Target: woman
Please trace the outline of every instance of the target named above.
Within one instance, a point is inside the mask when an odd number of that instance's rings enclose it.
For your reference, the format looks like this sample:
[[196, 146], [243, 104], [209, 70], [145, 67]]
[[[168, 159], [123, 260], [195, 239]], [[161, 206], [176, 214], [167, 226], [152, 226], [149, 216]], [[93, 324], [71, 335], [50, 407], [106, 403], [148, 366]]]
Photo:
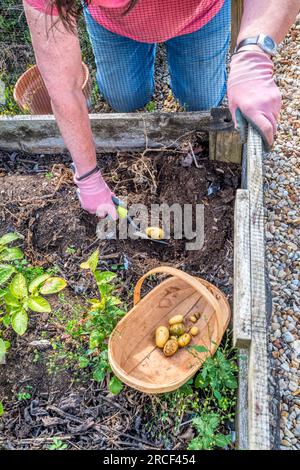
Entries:
[[[187, 110], [197, 110], [208, 109], [221, 103], [226, 91], [226, 77], [225, 62], [230, 36], [230, 0], [88, 0], [82, 5], [97, 67], [97, 80], [101, 92], [115, 110], [128, 112], [144, 106], [151, 98], [153, 91], [153, 74], [156, 44], [163, 41], [166, 45], [168, 62], [173, 92]], [[53, 111], [66, 144], [77, 168], [74, 180], [78, 187], [79, 198], [84, 209], [101, 217], [108, 213], [116, 219], [116, 211], [111, 199], [112, 194], [96, 165], [96, 155], [85, 100], [81, 90], [82, 82], [81, 54], [76, 28], [76, 19], [79, 13], [76, 0], [23, 0], [26, 16], [30, 29], [37, 62], [51, 98]], [[244, 0], [244, 12], [238, 39], [238, 47], [232, 58], [228, 83], [228, 93], [229, 105], [236, 127], [242, 131], [246, 119], [259, 130], [267, 148], [272, 145], [280, 109], [280, 94], [272, 76], [273, 66], [271, 57], [276, 51], [276, 43], [282, 40], [299, 11], [300, 0], [286, 0], [282, 8], [282, 0]]]

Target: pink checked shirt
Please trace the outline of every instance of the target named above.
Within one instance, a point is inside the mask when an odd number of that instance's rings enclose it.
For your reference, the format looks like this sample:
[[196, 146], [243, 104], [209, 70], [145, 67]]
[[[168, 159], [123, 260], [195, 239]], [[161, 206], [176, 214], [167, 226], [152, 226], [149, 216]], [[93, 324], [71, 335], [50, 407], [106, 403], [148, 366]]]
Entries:
[[[203, 26], [216, 15], [223, 5], [224, 0], [139, 0], [134, 8], [126, 15], [122, 15], [128, 4], [128, 0], [92, 0], [88, 7], [90, 13], [95, 20], [97, 22], [110, 31], [135, 40], [148, 43], [163, 42], [171, 38], [196, 31]], [[50, 14], [48, 4], [48, 0], [26, 0], [27, 3], [43, 13]], [[57, 12], [54, 8], [53, 15], [57, 15]]]

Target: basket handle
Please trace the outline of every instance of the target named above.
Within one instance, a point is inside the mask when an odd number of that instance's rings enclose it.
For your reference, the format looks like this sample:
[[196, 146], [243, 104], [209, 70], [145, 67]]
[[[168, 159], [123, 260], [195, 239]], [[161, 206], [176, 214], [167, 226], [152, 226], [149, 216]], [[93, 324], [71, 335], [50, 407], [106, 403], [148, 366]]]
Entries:
[[160, 266], [162, 267], [155, 268], [151, 270], [146, 273], [140, 278], [136, 284], [134, 291], [134, 297], [133, 301], [135, 306], [140, 300], [141, 288], [144, 280], [149, 276], [156, 273], [162, 273], [169, 274], [182, 280], [187, 283], [201, 294], [213, 307], [216, 313], [217, 318], [217, 322], [221, 313], [221, 309], [218, 302], [215, 298], [211, 293], [202, 283], [192, 276], [182, 271], [172, 267], [166, 266]]

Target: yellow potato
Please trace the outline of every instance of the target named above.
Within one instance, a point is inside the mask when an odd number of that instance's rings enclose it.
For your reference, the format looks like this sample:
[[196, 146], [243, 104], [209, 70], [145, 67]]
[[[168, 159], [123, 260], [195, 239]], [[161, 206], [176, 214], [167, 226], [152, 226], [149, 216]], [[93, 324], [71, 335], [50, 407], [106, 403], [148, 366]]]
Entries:
[[184, 323], [177, 323], [175, 324], [170, 326], [169, 330], [171, 335], [174, 336], [180, 336], [185, 333], [185, 328], [183, 324]]
[[155, 339], [156, 337], [156, 345], [157, 347], [162, 349], [165, 345], [169, 338], [169, 331], [167, 327], [163, 326], [159, 326], [156, 330]]
[[178, 349], [178, 344], [177, 340], [173, 339], [171, 339], [167, 341], [164, 347], [163, 351], [165, 355], [166, 356], [168, 357], [174, 355]]
[[182, 323], [183, 321], [183, 315], [176, 315], [169, 319], [169, 325], [173, 325], [177, 323]]
[[191, 337], [190, 334], [186, 333], [184, 334], [178, 338], [178, 343], [179, 347], [183, 347], [187, 346], [190, 342], [191, 341]]
[[195, 315], [191, 315], [189, 318], [190, 321], [194, 323], [196, 323], [197, 319]]
[[164, 233], [163, 229], [162, 229], [159, 227], [147, 227], [146, 229], [146, 233], [148, 237], [154, 239], [159, 240], [164, 239], [165, 234]]
[[194, 326], [190, 329], [189, 333], [193, 336], [195, 336], [199, 333], [199, 329], [195, 326]]

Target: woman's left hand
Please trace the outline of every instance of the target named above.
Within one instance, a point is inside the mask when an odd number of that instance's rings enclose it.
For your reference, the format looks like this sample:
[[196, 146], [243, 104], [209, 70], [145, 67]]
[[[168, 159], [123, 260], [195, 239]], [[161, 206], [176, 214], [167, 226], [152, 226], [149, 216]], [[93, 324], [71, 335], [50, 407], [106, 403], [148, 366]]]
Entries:
[[240, 132], [242, 140], [245, 141], [246, 132], [245, 131], [247, 122], [251, 123], [259, 132], [263, 140], [267, 151], [271, 148], [277, 128], [277, 123], [279, 116], [281, 104], [281, 96], [273, 77], [273, 63], [269, 56], [262, 51], [254, 50], [244, 50], [233, 55], [231, 60], [230, 71], [228, 82], [228, 96], [229, 106], [235, 126]]

